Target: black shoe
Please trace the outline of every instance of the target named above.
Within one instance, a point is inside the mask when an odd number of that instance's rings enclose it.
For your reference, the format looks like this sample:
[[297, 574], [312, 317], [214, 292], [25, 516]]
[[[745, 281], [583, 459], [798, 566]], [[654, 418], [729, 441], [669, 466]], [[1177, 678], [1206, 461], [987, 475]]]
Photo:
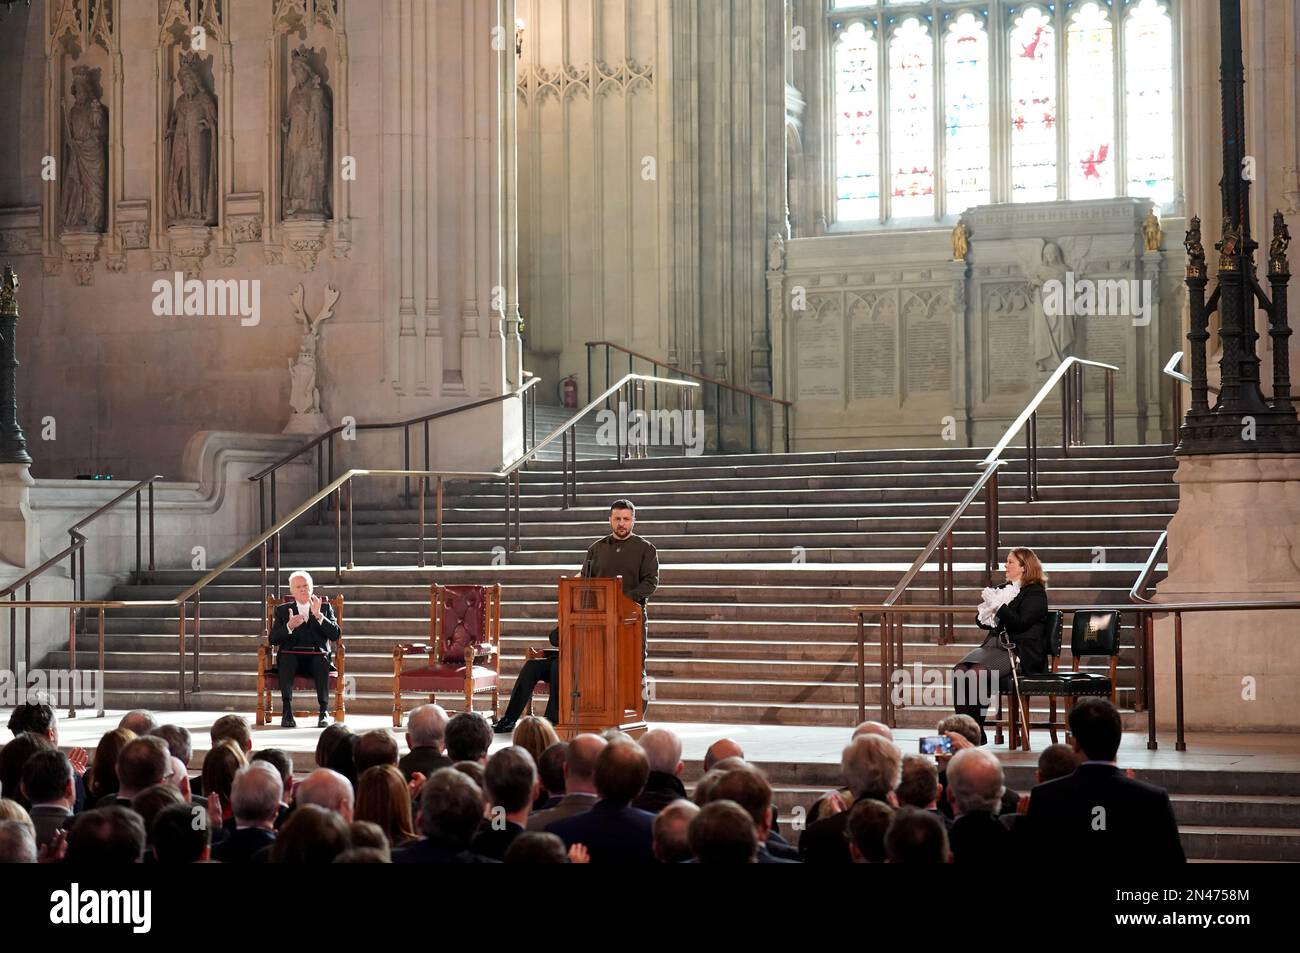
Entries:
[[282, 717], [281, 722], [281, 728], [292, 728], [296, 727], [296, 722], [292, 713], [287, 711]]
[[493, 726], [494, 733], [505, 734], [512, 733], [515, 727], [515, 721], [508, 721], [504, 720], [496, 722]]
[[328, 721], [327, 716], [324, 712], [318, 715], [317, 728], [324, 728], [328, 726]]

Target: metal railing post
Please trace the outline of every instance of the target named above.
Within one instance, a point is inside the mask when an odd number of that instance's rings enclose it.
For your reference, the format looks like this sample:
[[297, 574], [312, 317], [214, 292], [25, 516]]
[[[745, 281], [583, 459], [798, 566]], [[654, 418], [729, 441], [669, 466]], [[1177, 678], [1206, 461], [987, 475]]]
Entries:
[[152, 480], [148, 485], [149, 540], [149, 570], [151, 574], [156, 571], [155, 558], [155, 518], [154, 497], [154, 484]]
[[200, 676], [199, 672], [200, 666], [201, 642], [201, 590], [195, 592], [194, 633], [192, 692], [196, 694], [200, 691]]
[[418, 568], [425, 568], [425, 539], [426, 531], [425, 506], [426, 476], [421, 475], [419, 479], [419, 497], [418, 514], [419, 530], [418, 553]]
[[142, 533], [143, 529], [142, 512], [142, 494], [138, 490], [135, 495], [136, 512], [135, 516], [136, 528], [136, 574], [135, 572], [137, 582], [141, 580], [142, 566]]
[[443, 478], [439, 475], [436, 479], [435, 498], [435, 517], [437, 537], [437, 563], [440, 568], [443, 564]]

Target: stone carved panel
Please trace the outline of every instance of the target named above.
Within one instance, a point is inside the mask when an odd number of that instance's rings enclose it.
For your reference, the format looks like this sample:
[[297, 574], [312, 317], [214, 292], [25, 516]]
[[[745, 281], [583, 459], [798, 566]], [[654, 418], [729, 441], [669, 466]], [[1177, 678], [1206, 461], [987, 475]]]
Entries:
[[843, 314], [840, 296], [811, 295], [808, 299], [808, 311], [797, 316], [796, 329], [797, 373], [797, 394], [799, 400], [842, 401], [844, 397], [844, 333]]
[[952, 303], [948, 289], [920, 289], [903, 293], [903, 318], [906, 336], [904, 354], [905, 391], [906, 395], [948, 393], [952, 385]]
[[986, 284], [981, 290], [980, 301], [984, 324], [985, 351], [983, 357], [986, 370], [985, 397], [1022, 394], [1037, 377], [1032, 361], [1031, 332], [1030, 322], [1033, 313], [1027, 286], [1020, 282]]
[[892, 291], [850, 293], [849, 318], [850, 318], [852, 395], [854, 400], [886, 398], [894, 398], [897, 392], [897, 348], [896, 339], [897, 317], [897, 293]]

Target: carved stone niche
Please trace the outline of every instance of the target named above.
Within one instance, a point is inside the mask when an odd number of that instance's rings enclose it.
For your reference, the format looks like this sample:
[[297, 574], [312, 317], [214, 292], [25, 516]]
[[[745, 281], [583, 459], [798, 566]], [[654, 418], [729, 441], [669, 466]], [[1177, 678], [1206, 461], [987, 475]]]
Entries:
[[231, 240], [237, 244], [261, 242], [263, 230], [263, 197], [261, 192], [231, 193], [226, 200], [226, 221]]
[[0, 208], [0, 255], [13, 255], [34, 254], [40, 252], [41, 209], [39, 206]]

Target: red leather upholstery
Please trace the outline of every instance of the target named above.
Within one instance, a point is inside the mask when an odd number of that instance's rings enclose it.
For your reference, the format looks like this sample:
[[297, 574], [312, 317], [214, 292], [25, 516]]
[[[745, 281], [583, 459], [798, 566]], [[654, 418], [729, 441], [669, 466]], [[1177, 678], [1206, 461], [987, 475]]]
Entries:
[[474, 659], [477, 663], [491, 654], [491, 647], [486, 634], [485, 592], [481, 586], [473, 585], [442, 586], [439, 595], [443, 602], [441, 622], [441, 631], [438, 635], [438, 657], [444, 666], [460, 666], [462, 680], [464, 676], [465, 649], [469, 646], [474, 646]]
[[[429, 692], [457, 692], [465, 690], [466, 672], [464, 664], [458, 665], [444, 664], [403, 669], [401, 673], [401, 689]], [[494, 686], [498, 674], [493, 669], [476, 665], [472, 669], [472, 682], [474, 691], [485, 690]]]

